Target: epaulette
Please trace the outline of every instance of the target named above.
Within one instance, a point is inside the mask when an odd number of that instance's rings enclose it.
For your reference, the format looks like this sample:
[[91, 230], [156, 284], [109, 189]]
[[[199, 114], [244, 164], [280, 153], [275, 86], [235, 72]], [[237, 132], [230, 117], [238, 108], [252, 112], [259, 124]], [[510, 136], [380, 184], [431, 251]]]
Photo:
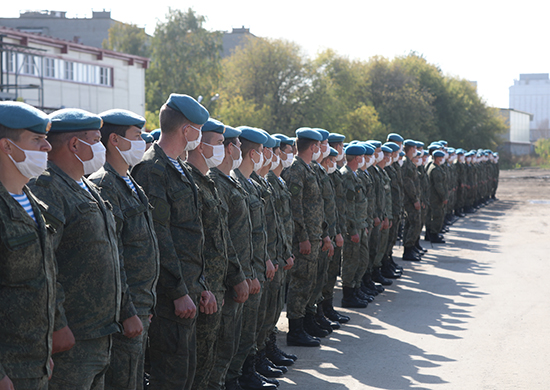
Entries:
[[50, 173], [51, 172], [45, 171], [36, 179], [36, 184], [43, 187], [48, 187], [51, 183], [53, 179]]
[[165, 170], [166, 162], [163, 161], [159, 159], [160, 160], [156, 160], [151, 171], [154, 174], [161, 176], [163, 175]]

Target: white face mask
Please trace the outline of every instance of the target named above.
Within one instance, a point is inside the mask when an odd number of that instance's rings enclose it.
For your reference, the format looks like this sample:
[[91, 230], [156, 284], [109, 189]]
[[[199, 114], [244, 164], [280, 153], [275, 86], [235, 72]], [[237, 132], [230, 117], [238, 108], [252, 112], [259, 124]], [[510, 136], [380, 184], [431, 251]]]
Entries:
[[273, 158], [271, 163], [271, 167], [270, 169], [272, 170], [276, 169], [279, 165], [280, 164], [280, 160], [279, 156], [275, 155], [273, 155]]
[[402, 167], [404, 162], [402, 158], [401, 157], [398, 161], [399, 166]]
[[318, 151], [313, 153], [312, 157], [312, 161], [317, 161], [321, 155], [321, 149], [319, 145], [318, 147]]
[[342, 152], [344, 151], [340, 152], [336, 158], [336, 161], [341, 161], [344, 157], [344, 153]]
[[422, 160], [417, 158], [415, 164], [417, 167], [421, 166], [422, 164]]
[[10, 144], [11, 143], [25, 154], [25, 159], [20, 162], [16, 162], [10, 154], [9, 157], [23, 176], [27, 177], [28, 179], [35, 178], [39, 176], [46, 170], [48, 157], [47, 152], [39, 151], [25, 150], [21, 148], [10, 140]]
[[281, 160], [281, 165], [282, 163], [283, 168], [285, 168], [289, 167], [292, 163], [294, 156], [292, 153], [286, 153], [286, 160]]
[[77, 158], [83, 165], [84, 171], [84, 175], [90, 174], [100, 169], [105, 163], [106, 157], [105, 152], [106, 150], [104, 146], [100, 141], [92, 145], [80, 139], [79, 141], [91, 147], [93, 155], [91, 159], [86, 161], [82, 161], [79, 156], [75, 154]]
[[191, 151], [197, 148], [201, 141], [202, 137], [202, 131], [193, 126], [190, 125], [188, 126], [198, 131], [199, 133], [198, 138], [192, 141], [188, 141], [186, 135], [185, 137], [187, 141], [187, 145], [186, 145], [184, 150], [187, 151]]
[[364, 156], [362, 156], [362, 158], [359, 164], [358, 165], [358, 169], [364, 169], [366, 162], [366, 160]]
[[323, 152], [323, 159], [328, 157], [330, 153], [330, 148], [328, 144], [321, 145], [327, 149]]
[[268, 166], [272, 161], [273, 157], [273, 153], [271, 150], [271, 156], [269, 158], [265, 158], [265, 157], [264, 155], [263, 162], [264, 160], [263, 167], [264, 167]]
[[381, 151], [376, 154], [376, 163], [377, 163], [381, 162], [384, 158], [383, 152]]
[[336, 163], [330, 163], [332, 164], [328, 166], [327, 173], [330, 174], [331, 174], [336, 171]]
[[263, 167], [263, 162], [264, 156], [263, 158], [263, 153], [260, 153], [254, 150], [257, 155], [259, 155], [259, 162], [254, 162], [254, 160], [252, 160], [254, 165], [253, 168], [254, 171], [257, 172]]
[[206, 145], [212, 148], [213, 150], [213, 154], [211, 157], [207, 158], [203, 156], [205, 159], [208, 168], [212, 168], [216, 167], [222, 163], [224, 158], [225, 153], [224, 146], [222, 145], [212, 145], [204, 143], [204, 145]]
[[374, 157], [372, 154], [371, 156], [367, 156], [366, 159], [365, 165], [365, 169], [367, 169], [371, 166], [373, 165], [374, 161]]
[[238, 168], [241, 164], [242, 160], [242, 152], [239, 147], [238, 149], [237, 146], [233, 144], [233, 147], [237, 148], [239, 151], [239, 158], [236, 160], [233, 159], [231, 155], [231, 157], [233, 161], [232, 164], [232, 168], [230, 169], [234, 170]]
[[120, 137], [131, 143], [130, 149], [125, 151], [121, 151], [118, 147], [116, 147], [119, 152], [124, 160], [129, 166], [133, 166], [140, 162], [142, 158], [146, 148], [146, 144], [144, 140], [129, 140], [123, 137]]

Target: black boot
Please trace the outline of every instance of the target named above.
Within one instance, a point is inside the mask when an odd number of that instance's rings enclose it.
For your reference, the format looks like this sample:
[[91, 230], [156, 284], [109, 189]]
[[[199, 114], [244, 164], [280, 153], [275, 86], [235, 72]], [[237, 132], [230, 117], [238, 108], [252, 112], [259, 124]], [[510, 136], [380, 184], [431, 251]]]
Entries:
[[367, 306], [367, 302], [358, 299], [353, 288], [349, 287], [343, 287], [342, 307], [349, 308], [366, 308]]
[[[255, 366], [256, 371], [261, 375], [267, 378], [277, 378], [282, 376], [284, 372], [277, 368], [272, 367], [272, 366], [265, 355], [265, 350], [258, 351], [256, 355]], [[284, 368], [288, 371], [288, 369]]]
[[267, 358], [272, 362], [278, 366], [289, 366], [294, 364], [294, 360], [283, 355], [276, 345], [276, 337], [275, 333], [271, 333], [266, 343], [266, 348], [265, 350]]
[[320, 346], [320, 340], [313, 337], [304, 330], [304, 318], [300, 318], [298, 319], [289, 319], [289, 331], [287, 335], [287, 345], [292, 346], [297, 346], [316, 347]]
[[336, 329], [340, 329], [340, 323], [329, 320], [325, 315], [321, 303], [320, 303], [318, 304], [317, 305], [317, 311], [315, 317], [315, 321], [318, 323], [320, 327], [332, 333], [332, 331]]
[[306, 313], [306, 315], [304, 319], [304, 330], [309, 334], [312, 336], [316, 337], [320, 337], [322, 338], [328, 336], [332, 331], [328, 332], [330, 331], [324, 329], [319, 326], [315, 320], [315, 316], [314, 315], [310, 313]]
[[402, 260], [407, 261], [420, 261], [420, 257], [413, 249], [413, 247], [405, 247], [404, 252], [402, 258]]
[[367, 294], [376, 297], [379, 293], [383, 292], [383, 288], [380, 284], [379, 287], [382, 288], [382, 291], [379, 290], [377, 285], [373, 282], [372, 281], [370, 272], [366, 272], [363, 277], [362, 280], [361, 290]]
[[445, 241], [442, 235], [435, 233], [430, 233], [430, 241], [433, 243], [445, 243]]
[[424, 253], [427, 253], [428, 251], [428, 250], [423, 248], [420, 244], [420, 239], [418, 238], [415, 243], [415, 248]]
[[390, 254], [389, 257], [389, 261], [395, 271], [402, 274], [403, 272], [403, 267], [402, 267], [395, 262], [393, 258], [393, 254]]
[[388, 260], [383, 263], [381, 270], [381, 273], [383, 277], [391, 279], [396, 279], [402, 276], [400, 272], [396, 272], [389, 261], [390, 260]]
[[238, 379], [234, 379], [225, 383], [225, 390], [243, 390], [243, 389], [240, 385]]
[[323, 311], [326, 317], [332, 321], [334, 321], [340, 323], [345, 323], [349, 322], [350, 318], [349, 316], [343, 315], [334, 309], [333, 304], [333, 298], [329, 298], [331, 299], [327, 299], [322, 302], [323, 307]]
[[243, 389], [248, 390], [262, 390], [269, 389], [273, 390], [277, 388], [277, 385], [268, 383], [256, 372], [255, 367], [255, 356], [249, 355], [246, 359], [243, 365], [242, 370], [242, 375], [239, 379], [238, 382]]
[[361, 291], [368, 295], [370, 295], [374, 297], [376, 297], [379, 293], [375, 288], [371, 288], [364, 282], [362, 282], [361, 287], [360, 286]]
[[368, 304], [369, 303], [373, 301], [374, 301], [374, 296], [366, 293], [361, 290], [361, 288], [354, 288], [355, 294], [359, 300], [364, 301]]
[[373, 268], [371, 275], [372, 280], [381, 284], [384, 286], [388, 286], [392, 284], [393, 283], [392, 280], [384, 278], [381, 273], [380, 270], [380, 268]]

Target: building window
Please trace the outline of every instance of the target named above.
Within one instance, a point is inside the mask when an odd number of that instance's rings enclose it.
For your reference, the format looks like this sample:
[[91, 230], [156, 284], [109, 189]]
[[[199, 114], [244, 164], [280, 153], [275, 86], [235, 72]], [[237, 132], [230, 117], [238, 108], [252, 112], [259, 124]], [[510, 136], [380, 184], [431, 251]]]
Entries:
[[48, 77], [55, 78], [55, 59], [51, 58], [45, 58], [45, 77]]
[[24, 55], [23, 58], [23, 71], [22, 73], [30, 75], [34, 75], [34, 57], [30, 55]]
[[69, 80], [74, 80], [74, 64], [73, 62], [65, 61], [64, 66], [64, 79]]
[[99, 78], [99, 84], [108, 86], [111, 84], [110, 79], [110, 68], [100, 67]]
[[15, 59], [16, 54], [11, 52], [9, 52], [7, 53], [8, 57], [8, 71], [10, 72], [14, 72], [15, 68]]

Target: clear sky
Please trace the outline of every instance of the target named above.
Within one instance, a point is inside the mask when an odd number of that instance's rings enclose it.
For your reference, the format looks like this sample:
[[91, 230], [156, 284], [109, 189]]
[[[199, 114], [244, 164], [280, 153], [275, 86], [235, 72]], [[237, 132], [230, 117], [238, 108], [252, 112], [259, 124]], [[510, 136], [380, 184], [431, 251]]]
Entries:
[[298, 43], [307, 55], [314, 56], [323, 49], [330, 48], [350, 58], [367, 60], [376, 54], [390, 58], [414, 51], [422, 55], [431, 63], [438, 65], [445, 74], [461, 77], [478, 83], [478, 91], [488, 104], [497, 107], [508, 107], [508, 89], [521, 73], [550, 73], [550, 52], [548, 48], [550, 2], [529, 0], [517, 1], [465, 0], [461, 1], [405, 0], [349, 0], [329, 1], [279, 0], [275, 1], [229, 0], [195, 0], [176, 2], [165, 0], [142, 1], [96, 0], [78, 3], [73, 0], [27, 0], [20, 2], [4, 0], [0, 10], [0, 17], [18, 17], [20, 11], [46, 9], [67, 12], [67, 17], [91, 17], [92, 11], [111, 10], [111, 18], [128, 23], [133, 23], [145, 28], [149, 34], [153, 34], [157, 21], [163, 21], [169, 7], [190, 8], [207, 17], [206, 29], [230, 31], [234, 27], [247, 27], [256, 36], [289, 40]]

